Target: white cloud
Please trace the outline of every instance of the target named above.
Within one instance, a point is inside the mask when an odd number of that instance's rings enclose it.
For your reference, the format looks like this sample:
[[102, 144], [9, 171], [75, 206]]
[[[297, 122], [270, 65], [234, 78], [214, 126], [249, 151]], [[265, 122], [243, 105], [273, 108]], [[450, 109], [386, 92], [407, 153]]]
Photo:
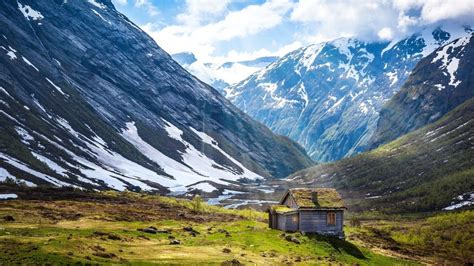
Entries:
[[208, 20], [211, 17], [219, 15], [225, 12], [228, 4], [230, 3], [230, 0], [186, 0], [186, 12], [182, 13], [177, 16], [177, 20], [184, 24], [193, 25], [200, 25], [202, 21]]
[[391, 40], [393, 38], [393, 34], [392, 29], [388, 27], [385, 27], [380, 30], [379, 30], [377, 34], [380, 39], [383, 40]]
[[[226, 9], [224, 4], [210, 8], [197, 7], [192, 4], [187, 6], [185, 13], [178, 15], [178, 21], [182, 23], [176, 25], [171, 25], [158, 30], [151, 22], [141, 27], [156, 40], [159, 45], [169, 53], [174, 53], [186, 51], [192, 51], [199, 59], [213, 61], [212, 53], [219, 42], [250, 36], [279, 25], [283, 21], [285, 14], [291, 10], [293, 3], [289, 0], [270, 0], [260, 5], [250, 5], [238, 11], [227, 12], [220, 20], [215, 21], [202, 25], [198, 23], [190, 23], [186, 20], [203, 13], [210, 14], [217, 14], [222, 13]], [[190, 4], [195, 1], [189, 1]]]
[[461, 23], [472, 23], [474, 20], [474, 1], [470, 0], [423, 0], [425, 1], [417, 0], [395, 0], [394, 5], [399, 11], [404, 12], [416, 8], [421, 8], [421, 14], [420, 18], [422, 23], [426, 24], [431, 23], [435, 23], [440, 21], [453, 19]]
[[[145, 8], [149, 16], [155, 16], [159, 14], [158, 10], [153, 4], [150, 0], [135, 0], [135, 7]], [[118, 0], [120, 1], [122, 0]]]
[[113, 3], [117, 5], [123, 6], [127, 5], [128, 1], [126, 0], [113, 0]]
[[290, 17], [293, 21], [305, 23], [309, 26], [313, 26], [317, 34], [313, 37], [317, 40], [324, 41], [340, 37], [353, 36], [358, 36], [362, 38], [378, 38], [378, 34], [381, 29], [394, 24], [398, 19], [398, 12], [393, 9], [390, 2], [381, 0], [366, 0], [362, 1], [358, 0], [299, 0]]
[[472, 24], [474, 20], [474, 0], [391, 0], [318, 0], [300, 0], [296, 5], [291, 14], [291, 19], [297, 22], [305, 23], [315, 28], [313, 34], [306, 37], [313, 41], [323, 41], [340, 37], [355, 36], [362, 39], [375, 39], [388, 40], [411, 33], [425, 26], [446, 21], [452, 21], [461, 24]]

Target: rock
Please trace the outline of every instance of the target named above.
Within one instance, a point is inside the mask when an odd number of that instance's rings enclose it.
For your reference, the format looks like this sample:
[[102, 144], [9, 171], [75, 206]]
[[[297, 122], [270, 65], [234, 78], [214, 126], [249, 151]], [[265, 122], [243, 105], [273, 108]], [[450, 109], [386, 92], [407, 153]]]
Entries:
[[121, 240], [121, 237], [117, 235], [110, 233], [103, 232], [99, 231], [95, 231], [93, 234], [94, 236], [107, 237], [107, 239], [114, 240]]
[[98, 257], [107, 258], [114, 258], [117, 256], [113, 253], [101, 252], [98, 252], [91, 254]]
[[139, 235], [138, 238], [146, 240], [150, 240], [151, 239], [143, 235]]
[[105, 250], [105, 248], [101, 247], [103, 246], [97, 245], [93, 247], [94, 250], [104, 252]]
[[157, 234], [157, 230], [156, 228], [148, 227], [146, 228], [142, 228], [136, 229], [139, 231], [151, 234]]
[[181, 244], [179, 240], [175, 239], [174, 239], [170, 241], [170, 245], [180, 245]]
[[196, 235], [200, 234], [199, 232], [194, 229], [190, 226], [186, 226], [188, 227], [183, 227], [183, 230], [190, 233], [191, 236], [195, 237]]
[[290, 242], [297, 243], [295, 244], [300, 244], [301, 242], [299, 239], [293, 236], [289, 235], [288, 234], [285, 238], [285, 240], [289, 241]]
[[231, 253], [231, 249], [227, 248], [225, 248], [221, 251], [224, 253]]
[[225, 261], [220, 265], [230, 266], [230, 265], [234, 266], [239, 265], [245, 265], [243, 264], [239, 261], [237, 259], [233, 259], [231, 260]]
[[11, 221], [15, 221], [14, 217], [10, 215], [7, 215], [3, 217], [4, 221], [11, 222]]
[[121, 240], [122, 238], [120, 236], [113, 234], [109, 234], [107, 238], [111, 240]]

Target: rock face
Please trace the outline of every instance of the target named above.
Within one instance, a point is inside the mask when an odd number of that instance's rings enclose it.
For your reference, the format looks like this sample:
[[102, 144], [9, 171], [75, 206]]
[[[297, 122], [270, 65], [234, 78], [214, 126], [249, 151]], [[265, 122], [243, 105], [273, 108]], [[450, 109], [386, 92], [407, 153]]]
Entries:
[[372, 146], [376, 147], [411, 131], [435, 121], [448, 112], [465, 101], [474, 96], [474, 37], [470, 35], [455, 40], [439, 48], [427, 57], [420, 61], [407, 81], [400, 90], [381, 110], [376, 133], [372, 141]]
[[384, 103], [398, 91], [420, 59], [427, 55], [438, 47], [458, 37], [467, 35], [465, 28], [450, 26], [443, 27], [424, 31], [405, 39], [388, 43], [373, 43], [344, 38], [329, 42], [308, 46], [292, 52], [241, 82], [224, 90], [226, 97], [248, 114], [270, 127], [274, 132], [287, 136], [304, 146], [312, 158], [318, 161], [332, 161], [355, 154], [366, 149], [375, 130], [380, 110]]
[[285, 137], [278, 136], [237, 109], [215, 90], [188, 73], [139, 28], [116, 10], [109, 0], [68, 1], [56, 0], [34, 1], [0, 1], [0, 180], [7, 178], [22, 180], [28, 185], [69, 185], [90, 188], [181, 190], [184, 186], [203, 180], [210, 180], [222, 183], [242, 178], [283, 177], [312, 163], [302, 148]]

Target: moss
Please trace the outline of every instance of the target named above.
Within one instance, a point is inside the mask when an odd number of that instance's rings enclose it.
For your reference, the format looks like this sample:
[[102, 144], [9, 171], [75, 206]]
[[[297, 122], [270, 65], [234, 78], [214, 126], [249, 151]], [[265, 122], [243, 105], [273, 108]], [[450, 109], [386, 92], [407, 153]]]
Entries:
[[294, 209], [287, 207], [289, 206], [283, 205], [274, 205], [270, 207], [271, 210], [278, 213], [285, 213], [289, 212], [294, 211]]
[[[344, 208], [344, 204], [342, 199], [338, 192], [334, 189], [330, 188], [324, 188], [304, 189], [298, 188], [300, 189], [290, 189], [290, 193], [293, 197], [300, 208]], [[317, 202], [314, 202], [312, 198], [312, 193], [317, 193]]]

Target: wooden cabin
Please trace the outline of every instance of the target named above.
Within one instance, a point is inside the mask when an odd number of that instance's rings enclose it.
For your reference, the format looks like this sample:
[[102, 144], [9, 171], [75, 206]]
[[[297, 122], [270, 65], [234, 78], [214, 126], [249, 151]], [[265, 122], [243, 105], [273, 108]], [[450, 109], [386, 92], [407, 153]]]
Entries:
[[344, 238], [343, 224], [345, 207], [342, 198], [336, 190], [331, 188], [294, 188], [288, 190], [278, 205], [271, 206], [269, 210], [269, 224], [270, 228], [277, 229], [288, 232], [294, 232], [298, 231], [306, 233], [319, 233], [319, 234], [336, 236], [340, 238]]

